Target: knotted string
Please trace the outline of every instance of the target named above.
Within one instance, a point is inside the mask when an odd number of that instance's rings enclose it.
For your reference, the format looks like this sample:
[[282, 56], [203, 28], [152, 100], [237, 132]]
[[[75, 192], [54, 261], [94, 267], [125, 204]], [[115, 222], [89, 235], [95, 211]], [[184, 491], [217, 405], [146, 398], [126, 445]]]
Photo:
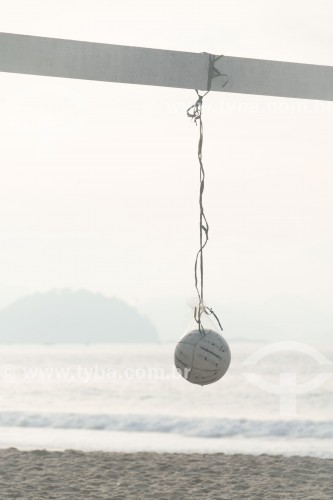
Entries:
[[[199, 121], [198, 157], [200, 169], [200, 187], [199, 196], [200, 218], [200, 247], [196, 255], [194, 270], [195, 282], [195, 286], [198, 296], [198, 305], [194, 311], [194, 318], [198, 326], [200, 334], [204, 337], [205, 331], [202, 322], [202, 314], [213, 315], [222, 331], [224, 331], [218, 318], [213, 309], [204, 305], [204, 268], [203, 251], [209, 239], [209, 225], [204, 211], [203, 202], [203, 195], [205, 184], [205, 173], [202, 158], [203, 134], [202, 107], [203, 103], [203, 98], [210, 92], [212, 78], [222, 75], [215, 69], [214, 62], [220, 57], [210, 56], [209, 77], [207, 86], [208, 90], [202, 95], [196, 90], [198, 98], [196, 102], [187, 111], [187, 116], [191, 118], [197, 126]], [[200, 280], [197, 276], [200, 275]]]

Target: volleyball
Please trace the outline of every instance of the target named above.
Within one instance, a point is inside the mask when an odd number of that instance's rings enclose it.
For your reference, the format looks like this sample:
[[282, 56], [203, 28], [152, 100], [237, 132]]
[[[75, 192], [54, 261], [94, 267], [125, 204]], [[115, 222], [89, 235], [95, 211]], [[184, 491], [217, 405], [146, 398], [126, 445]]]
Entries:
[[180, 374], [190, 383], [201, 385], [207, 385], [218, 381], [227, 372], [231, 359], [231, 355], [229, 347], [225, 339], [218, 333], [213, 330], [205, 329], [203, 334], [198, 330], [193, 330], [184, 335], [177, 344], [174, 357], [175, 365]]

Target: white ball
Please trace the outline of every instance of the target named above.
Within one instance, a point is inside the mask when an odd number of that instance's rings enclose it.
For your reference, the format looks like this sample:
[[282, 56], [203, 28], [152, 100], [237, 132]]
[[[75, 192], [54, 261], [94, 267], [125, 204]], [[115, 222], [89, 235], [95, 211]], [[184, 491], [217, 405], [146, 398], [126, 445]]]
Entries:
[[199, 330], [193, 330], [183, 336], [177, 344], [174, 357], [176, 368], [186, 380], [194, 384], [205, 385], [216, 382], [226, 373], [230, 364], [231, 356], [230, 350], [226, 341], [221, 335], [214, 331], [209, 329], [205, 329], [205, 335], [202, 335]]

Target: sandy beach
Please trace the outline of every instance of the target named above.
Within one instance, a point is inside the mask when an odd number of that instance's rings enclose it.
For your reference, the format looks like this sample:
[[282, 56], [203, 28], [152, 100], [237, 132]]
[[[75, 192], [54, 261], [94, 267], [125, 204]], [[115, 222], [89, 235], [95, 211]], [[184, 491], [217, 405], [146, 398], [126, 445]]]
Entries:
[[208, 455], [196, 454], [120, 453], [82, 452], [69, 450], [62, 452], [49, 452], [44, 450], [28, 451], [19, 451], [14, 448], [0, 451], [0, 484], [1, 498], [8, 500], [19, 498], [28, 500], [51, 499], [167, 499], [178, 500], [190, 498], [204, 499], [261, 499], [316, 500], [333, 498], [333, 461], [307, 457], [258, 456], [213, 454]]

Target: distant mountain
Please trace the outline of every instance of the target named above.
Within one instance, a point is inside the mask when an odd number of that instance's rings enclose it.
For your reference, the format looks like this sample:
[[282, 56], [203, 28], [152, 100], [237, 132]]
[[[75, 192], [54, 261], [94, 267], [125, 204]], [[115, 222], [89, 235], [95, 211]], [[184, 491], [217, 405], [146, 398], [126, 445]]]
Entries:
[[139, 311], [150, 319], [159, 332], [160, 339], [165, 342], [176, 342], [188, 331], [196, 327], [196, 324], [194, 320], [194, 307], [192, 308], [189, 304], [189, 299], [179, 296], [160, 296], [138, 306]]
[[92, 293], [84, 290], [76, 291], [63, 290], [44, 293], [37, 293], [23, 297], [0, 311], [0, 343], [62, 343], [123, 342], [159, 342], [158, 334], [156, 329], [150, 321], [124, 302], [115, 298], [108, 298], [98, 293]]

